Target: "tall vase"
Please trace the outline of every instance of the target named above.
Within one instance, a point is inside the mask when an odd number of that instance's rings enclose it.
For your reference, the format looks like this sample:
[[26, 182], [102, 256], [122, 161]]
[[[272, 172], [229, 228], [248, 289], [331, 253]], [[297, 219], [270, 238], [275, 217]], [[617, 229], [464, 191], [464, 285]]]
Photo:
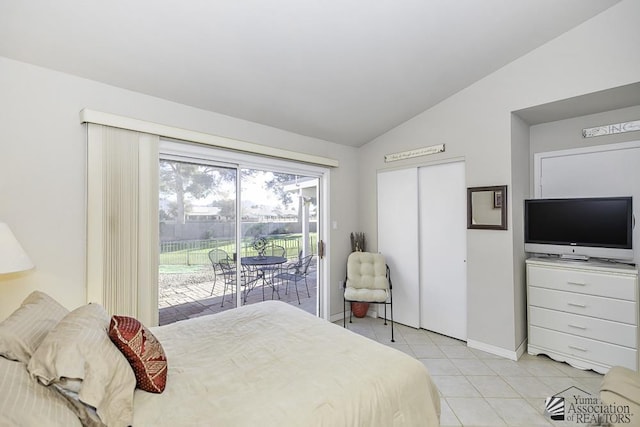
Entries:
[[369, 303], [365, 302], [351, 302], [351, 310], [354, 316], [358, 318], [362, 318], [366, 316], [369, 307]]
[[353, 252], [359, 251], [365, 251], [365, 240], [364, 233], [362, 232], [352, 232], [350, 236], [352, 253]]

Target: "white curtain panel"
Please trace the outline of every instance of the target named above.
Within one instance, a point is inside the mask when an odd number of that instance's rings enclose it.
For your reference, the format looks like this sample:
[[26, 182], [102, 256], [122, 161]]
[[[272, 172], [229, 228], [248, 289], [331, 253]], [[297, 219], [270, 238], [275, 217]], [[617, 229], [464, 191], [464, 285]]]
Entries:
[[134, 316], [147, 326], [158, 325], [158, 166], [159, 162], [158, 153], [159, 136], [140, 132], [96, 124], [87, 123], [87, 294], [88, 302], [101, 303], [110, 314]]

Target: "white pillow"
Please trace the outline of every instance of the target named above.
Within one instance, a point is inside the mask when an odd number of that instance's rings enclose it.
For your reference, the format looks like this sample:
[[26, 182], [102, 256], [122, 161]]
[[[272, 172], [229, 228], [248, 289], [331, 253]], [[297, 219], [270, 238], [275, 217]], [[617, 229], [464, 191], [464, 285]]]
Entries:
[[384, 256], [376, 253], [360, 252], [354, 252], [349, 255], [347, 263], [347, 279], [346, 288], [344, 292], [344, 298], [348, 301], [358, 301], [380, 303], [385, 302], [388, 298], [389, 281], [386, 275], [386, 265]]
[[21, 306], [6, 319], [0, 323], [0, 356], [27, 364], [33, 353], [45, 337], [69, 311], [45, 293], [38, 291], [34, 291], [22, 302]]
[[390, 287], [386, 274], [386, 265], [384, 256], [378, 253], [360, 252], [354, 252], [349, 255], [347, 262], [347, 287], [386, 290]]
[[103, 307], [97, 304], [89, 304], [78, 308], [65, 316], [45, 338], [33, 355], [28, 365], [29, 373], [45, 385], [53, 384], [64, 389], [68, 387], [70, 392], [76, 393], [81, 402], [96, 409], [98, 415], [104, 424], [115, 427], [131, 425], [132, 418], [133, 397], [136, 381], [133, 371], [126, 359], [110, 340], [107, 332], [110, 319]]
[[55, 426], [81, 427], [81, 423], [67, 400], [55, 391], [39, 383], [30, 376], [24, 363], [13, 361], [0, 357], [0, 407], [0, 426], [11, 426], [32, 427]]

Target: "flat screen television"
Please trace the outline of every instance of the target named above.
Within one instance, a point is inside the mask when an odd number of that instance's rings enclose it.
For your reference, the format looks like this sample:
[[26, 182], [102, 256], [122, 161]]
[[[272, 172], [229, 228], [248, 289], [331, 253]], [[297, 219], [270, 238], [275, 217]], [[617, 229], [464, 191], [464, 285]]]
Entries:
[[567, 258], [586, 259], [590, 257], [626, 260], [634, 258], [632, 241], [633, 227], [633, 216], [632, 197], [597, 197], [587, 198], [525, 199], [524, 210], [524, 228], [525, 252], [559, 255]]

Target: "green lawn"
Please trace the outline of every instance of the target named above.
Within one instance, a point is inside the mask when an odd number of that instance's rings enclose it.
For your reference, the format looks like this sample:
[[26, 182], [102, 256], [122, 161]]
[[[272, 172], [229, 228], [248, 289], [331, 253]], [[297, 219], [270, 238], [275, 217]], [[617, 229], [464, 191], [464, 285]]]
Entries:
[[[224, 250], [230, 255], [235, 252], [235, 246], [232, 242], [226, 243], [221, 242], [217, 245], [212, 241], [211, 246], [199, 249], [186, 249], [175, 251], [161, 253], [159, 258], [160, 272], [168, 274], [175, 273], [183, 273], [194, 272], [193, 268], [198, 269], [205, 265], [209, 265], [208, 252], [214, 247]], [[287, 251], [287, 258], [292, 259], [297, 257], [299, 249], [300, 234], [290, 234], [290, 235], [268, 238], [269, 242], [278, 245], [285, 247]], [[241, 256], [254, 256], [258, 254], [251, 246], [252, 239], [244, 239], [241, 244]], [[312, 233], [312, 241], [315, 241], [315, 233]]]

